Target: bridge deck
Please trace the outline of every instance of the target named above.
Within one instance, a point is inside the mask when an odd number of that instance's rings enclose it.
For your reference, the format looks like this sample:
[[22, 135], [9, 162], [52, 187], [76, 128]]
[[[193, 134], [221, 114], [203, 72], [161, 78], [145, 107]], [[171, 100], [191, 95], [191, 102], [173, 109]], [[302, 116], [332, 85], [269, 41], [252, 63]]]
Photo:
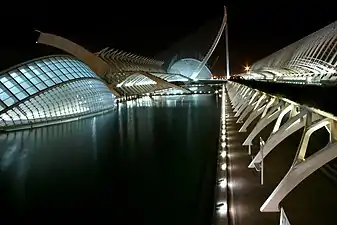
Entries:
[[[264, 186], [260, 185], [260, 173], [253, 169], [249, 169], [248, 165], [253, 157], [248, 154], [248, 148], [242, 145], [244, 140], [255, 125], [257, 121], [249, 126], [246, 133], [239, 133], [238, 131], [242, 124], [236, 123], [237, 118], [234, 117], [234, 113], [229, 100], [228, 95], [226, 95], [226, 112], [228, 116], [226, 121], [226, 125], [228, 134], [229, 180], [229, 189], [231, 196], [229, 203], [230, 217], [230, 224], [241, 225], [266, 225], [279, 224], [279, 213], [264, 213], [260, 212], [260, 208], [264, 202], [287, 172], [295, 155], [302, 131], [294, 134], [276, 147], [272, 154], [268, 155], [265, 160], [264, 165]], [[337, 196], [334, 194], [337, 189], [331, 181], [323, 174], [320, 169], [301, 183], [295, 190], [289, 194], [281, 204], [285, 211], [291, 224], [293, 225], [308, 224], [320, 224], [331, 225], [335, 224], [335, 211], [337, 207]], [[273, 126], [272, 124], [262, 131], [260, 135], [265, 141], [268, 137]], [[258, 143], [254, 141], [252, 149], [252, 156], [258, 152]]]

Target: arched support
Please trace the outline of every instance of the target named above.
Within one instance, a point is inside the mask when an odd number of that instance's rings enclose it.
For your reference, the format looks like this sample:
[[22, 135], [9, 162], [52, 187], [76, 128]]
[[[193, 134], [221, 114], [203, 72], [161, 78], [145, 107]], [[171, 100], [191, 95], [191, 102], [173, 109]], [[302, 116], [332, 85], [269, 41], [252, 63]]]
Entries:
[[241, 94], [243, 95], [239, 95], [237, 99], [236, 100], [234, 108], [234, 112], [238, 112], [239, 108], [246, 102], [246, 95], [250, 95], [252, 92], [252, 90], [248, 88]]
[[[303, 120], [303, 117], [307, 115], [308, 111], [304, 109], [304, 110], [300, 111], [297, 115], [291, 118], [283, 125], [278, 129], [279, 124], [276, 122], [274, 129], [276, 131], [272, 133], [266, 142], [264, 146], [260, 150], [249, 165], [248, 167], [251, 168], [255, 168], [254, 164], [258, 164], [261, 163], [262, 159], [266, 157], [276, 146], [289, 136], [295, 132], [303, 127], [304, 125], [305, 120]], [[286, 107], [286, 109], [282, 112], [286, 111], [290, 107]], [[279, 117], [280, 118], [282, 113], [281, 113]]]
[[[281, 107], [285, 106], [283, 102], [280, 102], [277, 104], [269, 110], [269, 111], [265, 116], [261, 118], [254, 128], [248, 136], [244, 142], [243, 145], [246, 146], [252, 145], [252, 142], [255, 137], [267, 126], [272, 122], [277, 119], [281, 112], [282, 112]], [[266, 108], [265, 110], [264, 114], [266, 112]]]
[[255, 93], [257, 94], [253, 96], [253, 97], [249, 102], [247, 107], [246, 108], [240, 116], [237, 121], [237, 123], [242, 123], [244, 119], [248, 114], [249, 113], [254, 110], [256, 110], [256, 109], [261, 103], [261, 102], [265, 97], [265, 96], [263, 93], [258, 99], [258, 100], [253, 103], [253, 101], [254, 101], [257, 96], [258, 98], [259, 93]]
[[288, 106], [283, 109], [276, 121], [273, 129], [271, 134], [272, 134], [278, 131], [281, 125], [281, 123], [285, 115], [289, 112], [293, 110], [294, 106], [290, 104]]
[[172, 83], [168, 82], [165, 80], [151, 74], [151, 73], [144, 71], [140, 71], [136, 73], [138, 73], [156, 82], [159, 88], [162, 87], [161, 89], [164, 88], [174, 88], [183, 91], [185, 93], [191, 93], [191, 91], [182, 87], [178, 85], [176, 85]]
[[253, 91], [247, 87], [245, 87], [239, 92], [235, 91], [235, 90], [233, 87], [232, 95], [234, 95], [233, 104], [234, 112], [237, 112], [239, 107], [241, 106], [242, 102], [243, 101], [244, 101], [246, 95], [251, 93]]
[[[83, 47], [69, 40], [59, 36], [53, 34], [45, 33], [38, 31], [40, 34], [38, 39], [36, 43], [39, 43], [51, 46], [60, 49], [73, 55], [88, 65], [92, 71], [93, 71], [99, 76], [104, 79], [106, 75], [110, 73], [111, 67], [105, 62], [100, 58]], [[113, 84], [109, 84], [108, 87], [116, 97], [120, 97], [120, 95]]]
[[252, 89], [246, 88], [248, 89], [244, 91], [242, 95], [237, 98], [236, 107], [235, 105], [234, 111], [236, 112], [240, 111], [239, 110], [242, 106], [243, 105], [248, 101], [249, 96], [251, 96], [252, 95], [254, 91]]
[[[305, 156], [310, 137], [312, 133], [324, 127], [329, 124], [335, 125], [335, 121], [326, 118], [319, 121], [308, 127], [304, 133], [295, 159], [295, 162], [285, 176], [272, 193], [265, 202], [260, 209], [261, 212], [279, 212], [279, 203], [299, 184], [306, 178], [311, 174], [324, 165], [330, 161], [337, 157], [337, 143], [335, 138], [333, 142], [330, 142], [327, 146], [305, 159]], [[335, 127], [330, 126], [334, 131]], [[336, 132], [331, 130], [331, 132]]]
[[247, 119], [239, 130], [239, 132], [245, 132], [247, 131], [247, 127], [260, 115], [264, 112], [264, 110], [266, 107], [266, 105], [263, 105], [263, 106], [256, 110], [252, 110], [254, 111], [249, 115], [248, 119]]
[[255, 98], [257, 94], [257, 92], [254, 93], [254, 91], [251, 91], [248, 95], [247, 94], [243, 100], [242, 98], [242, 103], [239, 107], [235, 115], [233, 116], [237, 117], [241, 115], [245, 108], [247, 108], [248, 104], [249, 104], [250, 100]]
[[92, 53], [83, 47], [69, 40], [59, 36], [52, 34], [47, 33], [39, 32], [40, 34], [37, 43], [39, 43], [51, 46], [60, 49], [73, 55], [88, 65], [97, 75], [102, 77], [110, 72], [110, 66], [97, 56]]
[[248, 87], [241, 85], [243, 86], [237, 86], [237, 84], [232, 85], [234, 86], [229, 86], [227, 85], [229, 95], [231, 100], [231, 104], [234, 109], [234, 112], [239, 100], [245, 91], [248, 90]]
[[267, 113], [271, 106], [272, 107], [276, 102], [276, 98], [275, 97], [271, 97], [270, 101], [267, 103], [266, 107], [263, 112], [261, 116], [261, 118], [265, 117]]

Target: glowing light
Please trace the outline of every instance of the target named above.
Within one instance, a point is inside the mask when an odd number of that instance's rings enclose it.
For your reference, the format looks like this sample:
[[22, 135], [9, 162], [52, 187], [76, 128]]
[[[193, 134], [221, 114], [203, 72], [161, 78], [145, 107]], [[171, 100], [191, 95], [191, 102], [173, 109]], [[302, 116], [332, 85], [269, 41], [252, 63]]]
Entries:
[[229, 188], [233, 188], [234, 187], [234, 183], [230, 181], [227, 183], [227, 185]]
[[219, 184], [220, 187], [224, 189], [225, 187], [226, 189], [227, 184], [226, 179], [223, 179]]
[[223, 163], [221, 166], [222, 171], [223, 170], [226, 170], [227, 166], [226, 163]]
[[222, 129], [224, 130], [221, 131], [223, 136], [224, 134], [225, 136], [226, 130]]
[[226, 151], [222, 151], [221, 153], [221, 157], [224, 158], [225, 158], [227, 154]]
[[226, 143], [224, 142], [222, 142], [221, 145], [222, 148], [225, 148], [226, 147]]
[[245, 66], [244, 67], [244, 68], [247, 73], [250, 69], [251, 68], [247, 65]]
[[225, 140], [226, 139], [226, 135], [224, 133], [221, 137], [222, 140]]
[[227, 212], [227, 203], [225, 202], [221, 202], [217, 204], [218, 213], [221, 215], [225, 215]]

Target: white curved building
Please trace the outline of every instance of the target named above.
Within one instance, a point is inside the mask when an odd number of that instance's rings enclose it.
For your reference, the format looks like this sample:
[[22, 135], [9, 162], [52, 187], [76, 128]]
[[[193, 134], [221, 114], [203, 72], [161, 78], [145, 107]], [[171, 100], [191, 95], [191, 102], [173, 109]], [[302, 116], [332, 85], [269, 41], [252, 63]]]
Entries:
[[78, 117], [99, 112], [113, 108], [115, 97], [111, 92], [102, 79], [95, 74], [85, 63], [71, 56], [50, 56], [33, 60], [20, 64], [0, 73], [0, 129], [14, 127], [22, 125], [28, 125], [59, 120], [63, 120], [74, 117]]
[[[190, 78], [197, 69], [201, 63], [199, 60], [191, 58], [184, 58], [175, 62], [168, 68], [167, 72], [170, 73], [176, 74], [180, 74], [186, 77]], [[202, 80], [211, 79], [212, 75], [212, 74], [209, 68], [205, 65], [194, 79], [198, 80]]]

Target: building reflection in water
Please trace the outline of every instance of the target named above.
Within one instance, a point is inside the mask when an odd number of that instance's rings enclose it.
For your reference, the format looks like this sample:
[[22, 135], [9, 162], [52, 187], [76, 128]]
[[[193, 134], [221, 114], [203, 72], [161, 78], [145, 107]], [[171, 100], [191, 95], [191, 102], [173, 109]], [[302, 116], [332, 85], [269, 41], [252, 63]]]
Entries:
[[[211, 149], [216, 149], [216, 137], [218, 133], [219, 113], [213, 96], [169, 96], [165, 97], [147, 97], [120, 104], [116, 110], [103, 115], [78, 121], [29, 130], [0, 134], [0, 201], [7, 208], [0, 212], [0, 224], [5, 224], [4, 221], [22, 218], [28, 223], [36, 224], [42, 220], [41, 214], [64, 221], [70, 213], [73, 219], [81, 217], [84, 221], [90, 216], [112, 222], [128, 219], [124, 224], [136, 223], [138, 218], [142, 217], [146, 224], [155, 224], [169, 211], [173, 216], [164, 223], [169, 224], [185, 224], [196, 218], [198, 214], [195, 210], [201, 190], [211, 193], [212, 187], [200, 189], [199, 184], [203, 181], [205, 162], [206, 155], [213, 154]], [[135, 216], [129, 219], [129, 212], [135, 212]], [[42, 221], [47, 225], [51, 221]], [[157, 203], [164, 201], [165, 205]], [[80, 215], [75, 214], [80, 209]]]

